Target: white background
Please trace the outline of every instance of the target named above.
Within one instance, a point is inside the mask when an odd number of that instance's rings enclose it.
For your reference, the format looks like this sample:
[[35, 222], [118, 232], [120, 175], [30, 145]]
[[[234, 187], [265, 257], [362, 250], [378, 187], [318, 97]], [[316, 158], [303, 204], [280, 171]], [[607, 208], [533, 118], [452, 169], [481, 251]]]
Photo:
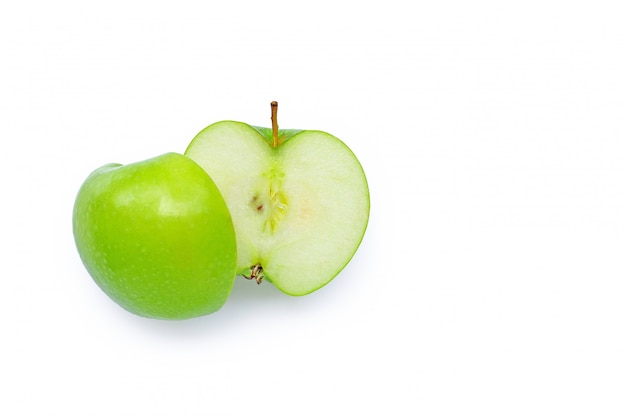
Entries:
[[[619, 1], [570, 1], [288, 2], [152, 2], [77, 2], [61, 1], [10, 2], [0, 9], [1, 266], [0, 273], [0, 416], [317, 416], [321, 415], [438, 416], [625, 416], [626, 404], [626, 27]], [[240, 281], [224, 308], [211, 316], [182, 322], [154, 321], [133, 316], [115, 305], [95, 286], [80, 262], [71, 235], [71, 210], [77, 189], [90, 171], [108, 162], [130, 163], [169, 151], [183, 152], [194, 135], [208, 124], [228, 118], [268, 126], [270, 101], [278, 100], [280, 127], [324, 129], [345, 141], [362, 161], [371, 189], [371, 219], [364, 241], [353, 261], [331, 284], [309, 296], [291, 299], [269, 286]]]

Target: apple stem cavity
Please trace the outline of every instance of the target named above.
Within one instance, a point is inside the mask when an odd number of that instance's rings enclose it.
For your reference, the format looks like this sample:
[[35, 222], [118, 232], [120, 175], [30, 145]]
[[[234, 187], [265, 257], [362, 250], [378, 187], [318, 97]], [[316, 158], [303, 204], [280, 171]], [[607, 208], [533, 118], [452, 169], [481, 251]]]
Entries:
[[264, 277], [263, 273], [263, 269], [261, 265], [261, 264], [256, 263], [258, 264], [253, 265], [251, 268], [250, 276], [242, 275], [245, 279], [251, 280], [255, 280], [259, 286], [262, 282]]
[[272, 101], [271, 104], [271, 115], [272, 127], [273, 147], [276, 148], [280, 145], [279, 144], [278, 128], [277, 115], [278, 105], [277, 101]]

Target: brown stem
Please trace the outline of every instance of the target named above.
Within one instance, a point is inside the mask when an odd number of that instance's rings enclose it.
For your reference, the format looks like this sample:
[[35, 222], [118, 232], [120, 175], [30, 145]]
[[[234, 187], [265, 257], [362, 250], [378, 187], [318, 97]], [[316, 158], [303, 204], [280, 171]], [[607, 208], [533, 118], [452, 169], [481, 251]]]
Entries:
[[276, 101], [272, 101], [271, 104], [271, 112], [272, 128], [273, 142], [273, 146], [274, 148], [278, 147], [279, 143], [278, 135], [278, 131], [277, 112], [278, 104]]

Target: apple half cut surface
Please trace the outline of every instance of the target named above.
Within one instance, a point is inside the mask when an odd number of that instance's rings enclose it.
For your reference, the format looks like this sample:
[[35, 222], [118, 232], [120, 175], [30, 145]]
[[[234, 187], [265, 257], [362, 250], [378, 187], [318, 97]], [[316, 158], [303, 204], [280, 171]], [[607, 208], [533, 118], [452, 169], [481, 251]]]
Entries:
[[278, 130], [276, 119], [276, 102], [272, 102], [272, 128], [261, 128], [234, 121], [217, 122], [202, 130], [189, 145], [185, 154], [204, 168], [219, 188], [230, 211], [235, 228], [238, 252], [237, 273], [247, 278], [268, 280], [284, 293], [291, 295], [306, 295], [326, 285], [346, 266], [355, 253], [364, 235], [369, 215], [369, 190], [364, 172], [354, 153], [339, 139], [327, 133], [313, 130]]

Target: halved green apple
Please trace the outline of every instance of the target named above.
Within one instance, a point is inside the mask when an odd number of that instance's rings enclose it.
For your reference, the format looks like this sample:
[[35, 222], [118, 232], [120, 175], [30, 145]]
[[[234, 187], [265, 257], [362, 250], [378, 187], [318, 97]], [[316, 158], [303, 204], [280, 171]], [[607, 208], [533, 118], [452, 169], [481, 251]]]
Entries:
[[272, 102], [272, 128], [261, 128], [234, 121], [223, 121], [208, 126], [195, 137], [184, 154], [197, 162], [215, 182], [223, 196], [232, 216], [236, 234], [238, 253], [237, 274], [258, 280], [267, 279], [283, 292], [292, 295], [303, 295], [313, 292], [330, 282], [348, 263], [355, 253], [365, 233], [369, 215], [369, 190], [364, 172], [356, 156], [341, 140], [325, 132], [310, 130], [278, 130], [276, 119], [277, 102]]

